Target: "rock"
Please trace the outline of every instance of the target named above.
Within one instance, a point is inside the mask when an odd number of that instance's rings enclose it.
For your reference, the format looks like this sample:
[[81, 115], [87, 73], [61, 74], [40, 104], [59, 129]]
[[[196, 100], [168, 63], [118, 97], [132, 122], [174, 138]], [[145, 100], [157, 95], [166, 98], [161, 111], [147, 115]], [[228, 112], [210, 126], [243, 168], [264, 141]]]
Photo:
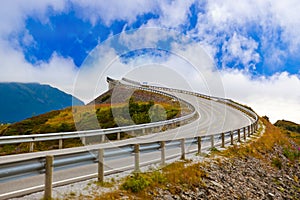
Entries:
[[217, 182], [215, 181], [211, 181], [211, 183], [212, 183], [216, 186], [222, 189], [223, 189], [223, 186]]
[[268, 195], [269, 199], [272, 199], [276, 196], [274, 194], [269, 192]]

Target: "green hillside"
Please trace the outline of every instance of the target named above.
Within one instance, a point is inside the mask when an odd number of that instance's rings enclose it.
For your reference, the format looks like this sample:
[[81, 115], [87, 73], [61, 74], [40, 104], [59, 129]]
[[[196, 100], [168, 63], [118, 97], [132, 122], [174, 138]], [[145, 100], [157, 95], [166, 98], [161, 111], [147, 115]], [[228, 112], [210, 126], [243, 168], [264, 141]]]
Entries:
[[300, 133], [300, 125], [296, 123], [290, 121], [284, 120], [278, 120], [274, 125], [278, 127], [286, 130], [289, 131]]
[[[48, 133], [57, 132], [64, 132], [82, 130], [90, 130], [102, 128], [108, 128], [159, 121], [179, 117], [181, 114], [189, 112], [186, 108], [181, 108], [178, 101], [171, 101], [169, 97], [158, 95], [148, 92], [137, 90], [132, 95], [130, 99], [123, 99], [123, 102], [119, 101], [114, 104], [106, 103], [110, 101], [110, 96], [107, 97], [111, 91], [105, 93], [97, 98], [96, 102], [100, 99], [105, 99], [106, 100], [95, 105], [89, 104], [91, 105], [70, 107], [60, 110], [53, 111], [29, 118], [13, 124], [0, 126], [0, 136], [23, 135]], [[28, 151], [28, 144], [23, 144], [19, 145], [8, 145], [0, 146], [0, 151], [3, 154], [24, 152]], [[38, 142], [34, 145], [36, 150], [42, 150], [58, 148], [58, 141], [50, 141], [48, 142]], [[78, 146], [82, 144], [79, 139], [72, 139], [64, 141], [64, 147]], [[115, 134], [108, 136], [110, 139], [116, 139], [116, 135]], [[126, 135], [122, 134], [122, 137], [129, 137]], [[94, 119], [98, 119], [96, 124]]]

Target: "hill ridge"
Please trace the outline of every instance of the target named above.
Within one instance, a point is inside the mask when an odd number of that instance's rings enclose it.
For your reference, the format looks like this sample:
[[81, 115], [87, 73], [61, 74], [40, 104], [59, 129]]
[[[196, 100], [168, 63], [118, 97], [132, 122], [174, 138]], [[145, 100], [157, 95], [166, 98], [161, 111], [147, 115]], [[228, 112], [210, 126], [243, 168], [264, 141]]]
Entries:
[[52, 110], [56, 110], [65, 108], [71, 106], [74, 101], [76, 105], [81, 105], [84, 103], [75, 97], [47, 84], [33, 83], [9, 82], [0, 82], [0, 91], [1, 95], [0, 102], [0, 123], [13, 123], [30, 117], [48, 112]]

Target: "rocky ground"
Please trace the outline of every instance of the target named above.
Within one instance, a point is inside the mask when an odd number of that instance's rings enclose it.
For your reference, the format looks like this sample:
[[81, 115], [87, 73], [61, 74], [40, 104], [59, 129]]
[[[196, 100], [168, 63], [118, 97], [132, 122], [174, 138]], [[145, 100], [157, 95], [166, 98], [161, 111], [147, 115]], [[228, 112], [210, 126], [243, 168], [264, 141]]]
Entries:
[[270, 166], [258, 159], [249, 157], [250, 158], [240, 159], [235, 158], [231, 159], [225, 158], [220, 158], [212, 160], [207, 160], [205, 166], [201, 169], [207, 172], [207, 176], [202, 179], [204, 183], [203, 187], [199, 187], [193, 190], [182, 191], [179, 187], [176, 195], [172, 195], [167, 189], [164, 190], [157, 188], [157, 194], [154, 199], [300, 199], [300, 186], [299, 182], [300, 174], [300, 166], [299, 162], [292, 167], [284, 167], [280, 170]]
[[[273, 147], [273, 152], [265, 155], [265, 157], [259, 159], [253, 157], [235, 158], [229, 158], [217, 156], [213, 159], [207, 158], [203, 161], [204, 165], [199, 168], [206, 172], [206, 176], [202, 177], [203, 182], [201, 187], [197, 187], [191, 190], [182, 190], [181, 187], [178, 187], [175, 195], [170, 193], [168, 188], [164, 189], [156, 188], [155, 196], [154, 199], [226, 199], [296, 199], [300, 199], [300, 164], [299, 160], [291, 162], [284, 154], [284, 150], [281, 146], [277, 145]], [[279, 162], [274, 162], [274, 158], [279, 158]]]

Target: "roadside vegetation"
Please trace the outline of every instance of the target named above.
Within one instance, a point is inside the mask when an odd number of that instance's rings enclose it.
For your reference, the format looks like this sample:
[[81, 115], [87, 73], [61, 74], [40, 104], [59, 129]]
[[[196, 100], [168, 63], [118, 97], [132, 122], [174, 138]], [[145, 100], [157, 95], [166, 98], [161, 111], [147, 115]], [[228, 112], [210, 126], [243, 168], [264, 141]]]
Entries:
[[[300, 193], [299, 180], [299, 173], [300, 150], [300, 140], [299, 133], [290, 130], [298, 130], [293, 128], [296, 124], [285, 123], [278, 128], [270, 123], [266, 117], [260, 119], [263, 123], [265, 127], [264, 133], [260, 135], [263, 129], [262, 127], [252, 139], [243, 144], [230, 146], [224, 150], [213, 150], [210, 154], [206, 155], [203, 162], [194, 163], [189, 160], [178, 161], [160, 169], [156, 169], [145, 173], [135, 173], [118, 181], [118, 188], [105, 193], [95, 190], [91, 196], [80, 195], [80, 198], [94, 199], [98, 200], [111, 199], [157, 199], [170, 197], [170, 199], [180, 197], [196, 197], [195, 194], [202, 195], [212, 195], [212, 190], [216, 189], [216, 196], [209, 196], [217, 198], [219, 194], [224, 197], [227, 195], [238, 198], [247, 197], [272, 197], [276, 194], [283, 198], [296, 199]], [[233, 180], [234, 176], [238, 180], [245, 178], [243, 188], [238, 186], [236, 190], [228, 190], [230, 183], [224, 179], [224, 182], [217, 182], [216, 175], [227, 179], [225, 172], [231, 174], [228, 179]], [[254, 184], [262, 185], [266, 185], [268, 193], [264, 196], [257, 191], [254, 190], [248, 194]], [[228, 192], [222, 195], [223, 190]], [[261, 180], [254, 180], [255, 176], [257, 179], [261, 178]], [[221, 174], [218, 170], [224, 171]], [[270, 181], [266, 183], [262, 181]]]
[[[100, 96], [96, 105], [77, 106], [72, 108], [71, 107], [61, 110], [52, 111], [41, 115], [35, 116], [13, 124], [5, 125], [0, 125], [0, 136], [24, 135], [49, 133], [58, 132], [66, 132], [80, 130], [90, 130], [102, 128], [108, 128], [153, 122], [175, 118], [181, 116], [182, 111], [189, 112], [185, 109], [180, 107], [179, 101], [170, 101], [169, 97], [162, 100], [161, 96], [157, 97], [153, 93], [141, 92], [137, 91], [138, 95], [133, 94], [131, 98], [115, 104], [110, 104], [111, 95], [107, 94]], [[29, 148], [29, 144], [24, 144], [6, 145], [0, 146], [0, 155], [28, 152]], [[35, 142], [35, 151], [54, 149], [58, 149], [58, 141], [49, 141], [45, 142]], [[80, 139], [68, 139], [64, 141], [64, 148], [70, 147], [81, 146], [82, 144]], [[116, 139], [116, 134], [108, 135], [108, 138], [112, 140]], [[122, 133], [120, 137], [125, 138], [131, 137], [125, 133]], [[151, 99], [158, 100], [157, 103]], [[149, 100], [147, 101], [139, 101], [141, 100]]]

